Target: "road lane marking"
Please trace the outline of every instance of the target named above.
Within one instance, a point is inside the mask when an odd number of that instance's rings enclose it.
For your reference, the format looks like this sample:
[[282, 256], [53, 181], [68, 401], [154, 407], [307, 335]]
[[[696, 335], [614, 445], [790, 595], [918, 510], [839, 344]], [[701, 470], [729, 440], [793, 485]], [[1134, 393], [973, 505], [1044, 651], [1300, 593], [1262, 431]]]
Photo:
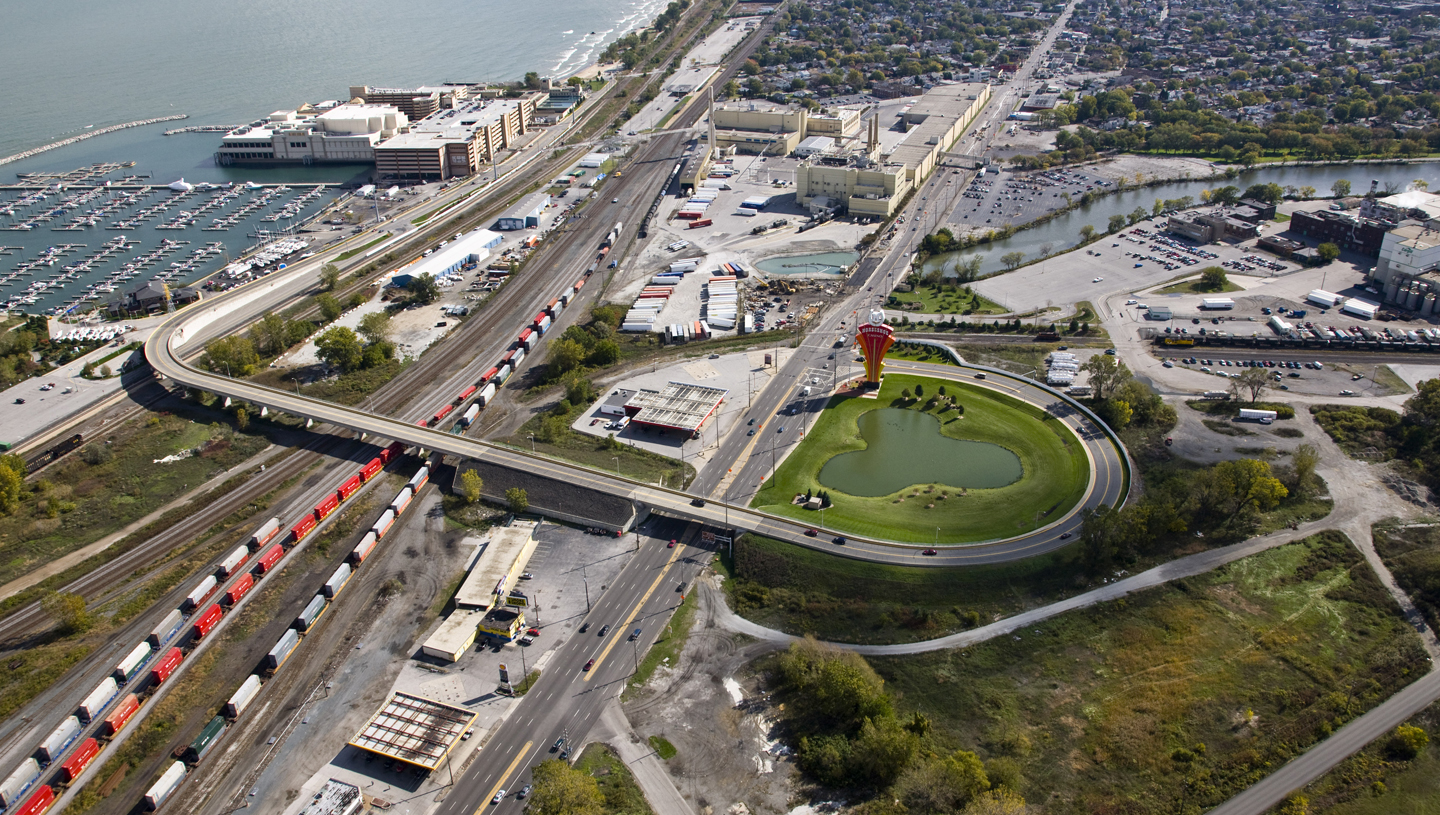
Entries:
[[527, 741], [522, 747], [510, 764], [502, 774], [497, 782], [485, 797], [476, 811], [476, 815], [484, 811], [499, 790], [504, 787], [506, 780], [526, 756], [533, 745], [534, 741]]
[[[627, 618], [631, 617], [642, 608], [673, 566], [681, 552], [685, 548], [684, 544], [678, 544], [665, 566], [650, 587], [637, 603], [623, 616]], [[584, 677], [583, 682], [588, 683], [594, 676], [603, 662], [611, 651], [619, 642], [625, 631], [625, 624], [617, 624], [619, 627], [608, 643]]]

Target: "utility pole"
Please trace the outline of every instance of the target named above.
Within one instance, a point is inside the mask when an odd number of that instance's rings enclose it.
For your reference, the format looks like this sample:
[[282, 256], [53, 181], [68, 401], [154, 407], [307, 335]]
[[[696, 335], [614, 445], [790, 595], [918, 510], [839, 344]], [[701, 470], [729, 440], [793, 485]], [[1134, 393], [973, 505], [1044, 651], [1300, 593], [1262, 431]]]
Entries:
[[584, 585], [587, 609], [587, 615], [591, 610], [591, 602], [588, 593], [588, 576], [584, 564], [582, 564], [582, 578]]

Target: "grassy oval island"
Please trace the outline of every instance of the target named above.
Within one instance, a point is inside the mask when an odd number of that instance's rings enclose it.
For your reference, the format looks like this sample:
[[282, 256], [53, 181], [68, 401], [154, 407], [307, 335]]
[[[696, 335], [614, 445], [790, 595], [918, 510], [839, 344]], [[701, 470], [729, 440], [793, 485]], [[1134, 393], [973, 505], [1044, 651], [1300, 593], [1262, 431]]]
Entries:
[[[791, 502], [797, 494], [826, 492], [832, 504], [823, 513], [824, 528], [879, 539], [926, 543], [946, 544], [960, 544], [1009, 538], [1049, 524], [1068, 513], [1084, 495], [1090, 478], [1089, 462], [1082, 443], [1068, 427], [1039, 408], [999, 392], [965, 382], [889, 373], [877, 398], [835, 395], [809, 434], [753, 499], [751, 506], [820, 527], [822, 513]], [[866, 437], [887, 430], [892, 441], [872, 447]], [[856, 480], [857, 466], [874, 477]]]

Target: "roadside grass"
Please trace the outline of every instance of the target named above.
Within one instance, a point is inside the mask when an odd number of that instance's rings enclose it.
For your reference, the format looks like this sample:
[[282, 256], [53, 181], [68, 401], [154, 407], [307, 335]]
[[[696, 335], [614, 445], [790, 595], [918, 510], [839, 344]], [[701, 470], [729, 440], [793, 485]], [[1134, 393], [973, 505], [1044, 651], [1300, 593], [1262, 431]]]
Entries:
[[557, 415], [552, 410], [532, 417], [513, 435], [501, 441], [520, 449], [531, 449], [530, 435], [535, 435], [534, 452], [606, 471], [614, 471], [617, 466], [624, 476], [640, 481], [659, 484], [662, 478], [666, 485], [683, 489], [696, 475], [692, 465], [639, 448], [617, 442], [612, 446], [608, 440], [575, 431], [570, 425], [591, 406], [582, 404], [573, 406], [563, 415], [564, 429], [555, 432], [549, 441], [542, 440], [541, 426], [543, 419]]
[[1022, 343], [987, 345], [962, 343], [951, 346], [968, 362], [998, 368], [1022, 375], [1028, 372], [1045, 370], [1044, 359], [1058, 348], [1065, 343]]
[[[410, 362], [399, 360], [391, 360], [375, 367], [344, 374], [299, 386], [298, 390], [302, 395], [338, 404], [350, 406], [356, 405], [398, 376]], [[251, 383], [284, 390], [296, 390], [296, 369], [267, 369], [250, 378]]]
[[[885, 361], [896, 360], [904, 360], [956, 366], [953, 357], [932, 346], [910, 343], [900, 339], [885, 356]], [[847, 347], [838, 351], [836, 355], [855, 353], [854, 349]]]
[[962, 286], [951, 284], [943, 284], [937, 287], [921, 284], [906, 292], [897, 291], [889, 296], [887, 301], [890, 305], [917, 312], [963, 315], [986, 315], [1007, 313], [1008, 309], [973, 292], [966, 292]]
[[1242, 290], [1241, 286], [1227, 280], [1224, 286], [1217, 289], [1203, 284], [1199, 276], [1191, 279], [1181, 281], [1157, 290], [1152, 294], [1170, 294], [1174, 293], [1189, 294], [1215, 294]]
[[1237, 426], [1230, 422], [1211, 419], [1203, 419], [1202, 424], [1214, 432], [1229, 436], [1239, 437], [1256, 435], [1253, 431]]
[[344, 261], [370, 249], [379, 244], [392, 237], [389, 233], [385, 233], [374, 239], [364, 244], [346, 251], [336, 256], [335, 261]]
[[1372, 529], [1375, 547], [1382, 560], [1392, 573], [1400, 587], [1406, 591], [1433, 631], [1440, 623], [1440, 526], [1401, 527], [1376, 524]]
[[668, 760], [676, 756], [678, 753], [677, 749], [668, 740], [661, 736], [657, 735], [653, 735], [649, 737], [648, 742], [662, 760]]
[[1396, 446], [1388, 431], [1400, 423], [1401, 417], [1398, 412], [1386, 408], [1331, 404], [1327, 405], [1311, 405], [1310, 410], [1315, 421], [1343, 451], [1352, 457], [1378, 461], [1393, 459], [1396, 454]]
[[1373, 383], [1380, 391], [1380, 395], [1389, 395], [1401, 393], [1413, 393], [1414, 389], [1399, 376], [1393, 370], [1389, 365], [1381, 365], [1373, 370]]
[[[1069, 510], [1082, 496], [1088, 482], [1088, 462], [1082, 445], [1069, 429], [1040, 409], [1008, 396], [960, 382], [892, 373], [886, 376], [878, 399], [836, 395], [802, 442], [757, 493], [751, 506], [808, 523], [818, 522], [818, 514], [790, 503], [796, 494], [828, 490], [833, 502], [824, 515], [827, 529], [891, 540], [926, 542], [960, 543], [1004, 538], [1039, 527]], [[925, 403], [916, 399], [906, 406], [900, 393], [923, 385], [926, 394], [937, 394], [941, 385], [964, 406], [963, 417], [952, 416], [937, 406], [926, 412], [938, 418], [941, 433], [950, 438], [995, 443], [1018, 455], [1025, 474], [1016, 483], [996, 489], [973, 489], [917, 484], [878, 498], [847, 495], [819, 483], [821, 467], [836, 454], [868, 447], [858, 430], [857, 418], [870, 410], [893, 407], [923, 410]], [[955, 493], [945, 500], [936, 496], [941, 492]]]
[[967, 649], [870, 660], [896, 698], [901, 719], [917, 711], [933, 724], [932, 736], [946, 749], [973, 749], [1030, 801], [1044, 801], [1047, 813], [1202, 811], [1219, 804], [1423, 674], [1429, 666], [1417, 639], [1376, 577], [1343, 535], [1331, 532], [1246, 558], [1215, 571], [1088, 609], [1075, 611]]
[[524, 697], [535, 684], [541, 676], [541, 670], [537, 668], [532, 670], [518, 683], [512, 686], [515, 698]]
[[1416, 714], [1406, 724], [1426, 731], [1431, 743], [1411, 759], [1392, 748], [1391, 736], [1382, 736], [1302, 790], [1309, 803], [1309, 812], [1318, 815], [1392, 815], [1398, 813], [1429, 813], [1434, 811], [1436, 801], [1440, 799], [1440, 746], [1435, 745], [1435, 737], [1440, 731], [1440, 704], [1435, 704]]
[[653, 815], [653, 811], [630, 770], [608, 745], [593, 742], [582, 751], [575, 765], [577, 769], [594, 777], [605, 800], [603, 815]]
[[[43, 471], [22, 494], [19, 509], [0, 519], [0, 583], [7, 582], [118, 530], [264, 449], [270, 443], [261, 435], [236, 433], [218, 424], [206, 425], [169, 414], [155, 414], [145, 421], [122, 424]], [[109, 458], [95, 465], [86, 462], [88, 447], [102, 448]], [[156, 460], [195, 450], [200, 454], [161, 464]]]
[[684, 600], [676, 610], [655, 642], [647, 651], [640, 661], [638, 669], [631, 678], [627, 691], [644, 686], [662, 664], [673, 669], [678, 665], [679, 658], [694, 622], [697, 601], [693, 592], [686, 596]]

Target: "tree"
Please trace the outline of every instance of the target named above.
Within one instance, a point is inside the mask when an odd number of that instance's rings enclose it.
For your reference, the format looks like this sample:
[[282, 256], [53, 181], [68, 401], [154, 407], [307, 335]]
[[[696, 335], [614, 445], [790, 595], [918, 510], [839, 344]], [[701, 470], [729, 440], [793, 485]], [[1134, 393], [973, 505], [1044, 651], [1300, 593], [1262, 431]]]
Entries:
[[271, 356], [277, 356], [288, 348], [291, 344], [289, 327], [284, 317], [274, 312], [268, 312], [250, 330], [249, 334], [259, 352]]
[[523, 82], [525, 88], [531, 90], [539, 90], [542, 86], [542, 82], [540, 77], [537, 72], [532, 71], [525, 74]]
[[326, 292], [335, 291], [339, 283], [340, 277], [340, 269], [335, 263], [328, 263], [323, 265], [320, 271], [320, 280]]
[[1242, 197], [1249, 199], [1257, 200], [1272, 204], [1278, 204], [1284, 199], [1284, 188], [1274, 182], [1265, 184], [1256, 184], [1247, 188]]
[[968, 805], [961, 811], [960, 815], [1024, 815], [1029, 811], [1024, 798], [1007, 787], [1000, 787], [980, 794]]
[[384, 311], [379, 311], [365, 314], [361, 319], [358, 326], [358, 332], [368, 343], [377, 344], [388, 342], [391, 330], [391, 317], [389, 313]]
[[8, 515], [14, 512], [19, 506], [21, 493], [24, 487], [24, 478], [27, 470], [24, 462], [19, 456], [13, 455], [0, 456], [0, 515]]
[[981, 760], [973, 753], [961, 750], [947, 756], [940, 756], [914, 764], [905, 770], [896, 782], [894, 794], [910, 811], [920, 813], [949, 813], [959, 810], [989, 788], [989, 782]]
[[253, 342], [248, 336], [234, 335], [220, 338], [208, 344], [201, 362], [207, 369], [233, 377], [250, 376], [260, 361]]
[[566, 84], [571, 87], [577, 87], [585, 84], [585, 80], [576, 74], [567, 79]]
[[243, 432], [249, 428], [249, 414], [245, 407], [237, 407], [235, 411], [235, 418], [237, 429]]
[[1104, 399], [1107, 393], [1113, 391], [1133, 376], [1125, 364], [1114, 355], [1097, 354], [1081, 365], [1081, 370], [1089, 373], [1089, 381], [1094, 390], [1097, 399]]
[[1317, 190], [1312, 186], [1304, 185], [1299, 188], [1299, 197], [1303, 200], [1308, 200], [1313, 198]]
[[586, 350], [580, 343], [574, 340], [562, 338], [550, 348], [548, 360], [548, 376], [552, 381], [560, 379], [564, 375], [580, 367], [586, 356]]
[[61, 634], [66, 635], [81, 633], [89, 629], [93, 621], [86, 607], [86, 600], [79, 594], [51, 591], [41, 599], [42, 611], [57, 623]]
[[534, 815], [602, 815], [605, 811], [605, 799], [594, 777], [570, 766], [567, 762], [556, 759], [549, 759], [535, 766], [532, 776], [533, 788], [527, 810]]
[[733, 99], [738, 97], [740, 93], [740, 88], [739, 84], [736, 80], [731, 79], [723, 86], [722, 95], [726, 98]]
[[1202, 287], [1212, 291], [1223, 291], [1228, 284], [1228, 279], [1224, 269], [1218, 266], [1211, 266], [1201, 270], [1201, 281]]
[[1248, 368], [1241, 371], [1240, 375], [1230, 380], [1232, 393], [1237, 398], [1248, 392], [1251, 404], [1255, 403], [1272, 384], [1271, 375], [1263, 368]]
[[1146, 219], [1149, 216], [1143, 208], [1137, 206], [1129, 215], [1127, 220], [1130, 225], [1138, 223]]
[[1351, 192], [1351, 185], [1349, 181], [1345, 179], [1338, 179], [1332, 185], [1331, 189], [1335, 198], [1343, 198], [1349, 196]]
[[1009, 270], [1013, 270], [1019, 267], [1024, 259], [1025, 253], [1018, 251], [1012, 251], [1001, 256], [1002, 264]]
[[524, 488], [513, 487], [506, 490], [505, 494], [506, 500], [511, 512], [518, 514], [525, 512], [528, 508], [528, 493]]
[[1395, 729], [1387, 746], [1387, 750], [1393, 757], [1403, 760], [1415, 759], [1428, 744], [1428, 736], [1422, 728], [1410, 725], [1402, 724]]
[[474, 470], [465, 470], [461, 476], [461, 492], [467, 504], [475, 504], [480, 500], [483, 488], [483, 478]]
[[1120, 214], [1110, 216], [1108, 223], [1108, 232], [1113, 233], [1117, 232], [1125, 227], [1126, 223], [1125, 216]]
[[1425, 179], [1417, 178], [1411, 182], [1412, 189], [1422, 191], [1428, 191], [1429, 184]]
[[343, 326], [333, 326], [315, 338], [315, 343], [318, 357], [329, 365], [347, 373], [360, 368], [364, 358], [364, 348], [359, 338], [353, 330]]
[[410, 294], [410, 301], [417, 305], [424, 305], [435, 301], [440, 296], [440, 290], [433, 275], [425, 273], [411, 278], [407, 285], [407, 290]]
[[1299, 445], [1293, 453], [1291, 462], [1294, 473], [1294, 487], [1291, 491], [1299, 495], [1308, 494], [1314, 483], [1316, 469], [1319, 462], [1319, 451], [1315, 446], [1307, 443]]
[[1321, 261], [1325, 263], [1330, 263], [1337, 259], [1340, 254], [1340, 249], [1335, 243], [1328, 242], [1317, 245], [1317, 254]]
[[331, 294], [326, 293], [320, 295], [315, 299], [323, 322], [328, 323], [332, 322], [338, 318], [343, 312], [343, 308], [339, 301]]
[[620, 358], [620, 347], [615, 340], [607, 338], [597, 341], [592, 348], [586, 359], [587, 364], [597, 367], [604, 367], [618, 362]]
[[1082, 241], [1087, 242], [1091, 241], [1094, 237], [1095, 229], [1093, 225], [1085, 224], [1080, 229], [1079, 233]]

